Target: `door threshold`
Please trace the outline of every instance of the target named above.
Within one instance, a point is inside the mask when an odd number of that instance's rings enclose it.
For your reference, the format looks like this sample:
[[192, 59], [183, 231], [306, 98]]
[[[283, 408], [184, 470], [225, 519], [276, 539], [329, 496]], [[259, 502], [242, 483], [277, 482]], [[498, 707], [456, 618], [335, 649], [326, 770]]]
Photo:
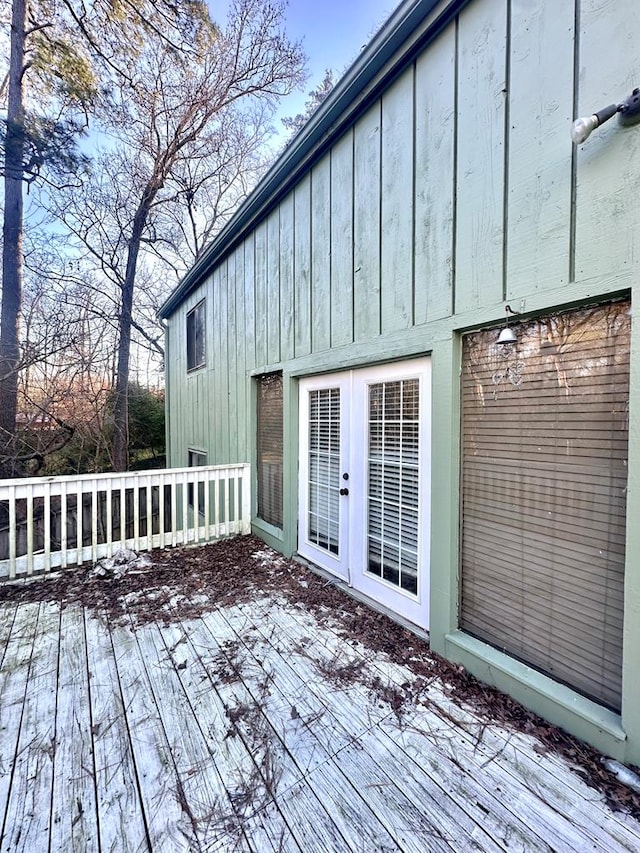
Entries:
[[429, 642], [429, 632], [423, 628], [379, 602], [356, 589], [341, 578], [312, 562], [295, 551], [291, 558], [348, 595], [355, 600], [365, 605], [371, 609], [386, 616], [394, 622], [412, 633], [420, 639]]

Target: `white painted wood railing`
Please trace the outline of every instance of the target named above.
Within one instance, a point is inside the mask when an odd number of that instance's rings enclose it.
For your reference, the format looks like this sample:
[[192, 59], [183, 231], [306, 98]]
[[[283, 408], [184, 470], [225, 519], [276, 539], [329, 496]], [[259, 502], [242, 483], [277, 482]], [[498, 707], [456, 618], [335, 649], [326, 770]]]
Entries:
[[248, 533], [250, 529], [250, 467], [247, 463], [227, 466], [208, 466], [135, 472], [8, 480], [0, 480], [0, 580], [20, 577], [95, 561], [124, 547], [137, 551], [163, 547], [207, 542], [227, 535]]

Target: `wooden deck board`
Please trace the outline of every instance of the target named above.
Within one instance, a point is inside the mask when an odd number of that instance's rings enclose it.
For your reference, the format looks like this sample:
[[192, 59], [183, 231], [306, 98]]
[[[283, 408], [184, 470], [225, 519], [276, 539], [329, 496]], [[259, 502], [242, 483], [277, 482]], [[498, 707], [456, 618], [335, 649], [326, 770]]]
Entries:
[[42, 604], [38, 620], [29, 665], [28, 684], [25, 693], [13, 775], [5, 819], [5, 828], [0, 846], [1, 853], [49, 853], [50, 823], [52, 804], [53, 765], [55, 750], [55, 724], [58, 657], [60, 638], [60, 610], [56, 605]]
[[[250, 684], [258, 683], [256, 670], [261, 670], [267, 690], [257, 695], [252, 693], [252, 700], [262, 707], [268, 719], [280, 723], [272, 730], [280, 738], [284, 748], [300, 773], [304, 775], [318, 802], [309, 801], [309, 808], [313, 810], [312, 822], [316, 825], [331, 825], [335, 834], [336, 830], [351, 850], [356, 845], [362, 845], [365, 850], [392, 851], [399, 849], [391, 835], [358, 789], [352, 785], [332, 756], [335, 750], [330, 751], [320, 745], [313, 731], [299, 711], [280, 690], [276, 682], [275, 670], [285, 662], [275, 653], [276, 662], [266, 657], [267, 647], [261, 647], [260, 663], [245, 656], [238, 667], [243, 680]], [[214, 636], [224, 636], [226, 623], [220, 613], [208, 614], [205, 621]], [[242, 639], [248, 652], [247, 638], [232, 630], [231, 635]], [[335, 720], [331, 720], [331, 730], [335, 732]]]
[[147, 829], [152, 849], [167, 851], [183, 851], [192, 847], [197, 850], [197, 839], [187, 812], [181, 804], [178, 778], [174, 760], [153, 693], [144, 667], [141, 662], [134, 633], [128, 628], [114, 627], [111, 632], [127, 724], [130, 736]]
[[398, 716], [383, 693], [414, 678], [410, 672], [357, 643], [340, 637], [340, 621], [332, 615], [320, 625], [312, 614], [266, 597], [250, 603], [229, 606], [189, 621], [138, 627], [111, 626], [71, 605], [61, 612], [53, 605], [0, 605], [0, 789], [1, 851], [96, 851], [112, 853], [214, 853], [384, 853], [536, 851], [634, 851], [640, 848], [640, 825], [627, 815], [613, 813], [558, 756], [540, 754], [531, 737], [486, 724], [446, 695], [438, 683], [421, 685], [411, 706]]
[[14, 620], [15, 609], [11, 608], [10, 621], [12, 632], [6, 636], [5, 652], [0, 673], [0, 839], [12, 828], [6, 825], [6, 810], [12, 782], [29, 673], [40, 608], [36, 603], [20, 608], [20, 617]]
[[[499, 770], [496, 775], [503, 782], [505, 773], [510, 781], [510, 788], [541, 799], [544, 804], [553, 792], [553, 813], [558, 812], [562, 818], [572, 824], [581, 823], [586, 828], [580, 844], [592, 844], [594, 849], [609, 849], [612, 840], [623, 849], [640, 849], [640, 826], [623, 812], [613, 813], [604, 805], [602, 797], [587, 787], [582, 781], [558, 756], [548, 755], [543, 762], [533, 747], [535, 743], [532, 737], [513, 731], [506, 731], [497, 726], [487, 726], [444, 694], [438, 683], [429, 685], [424, 692], [424, 701], [436, 711], [438, 748], [456, 761], [460, 762], [461, 744], [465, 747], [464, 754], [470, 767], [475, 766], [480, 758], [483, 766], [495, 765]], [[406, 668], [390, 663], [379, 656], [370, 662], [383, 678], [397, 685], [405, 683], [408, 676]], [[362, 658], [365, 650], [352, 647], [337, 635], [328, 632], [323, 634], [322, 648], [329, 650], [340, 649], [341, 653], [356, 660]], [[309, 628], [308, 615], [296, 608], [291, 613], [305, 631]], [[394, 718], [388, 718], [382, 728], [395, 730]], [[593, 822], [593, 809], [599, 810], [599, 821]], [[551, 824], [555, 826], [556, 816], [552, 813]], [[413, 722], [409, 719], [406, 724], [409, 729]]]
[[173, 658], [156, 625], [148, 625], [134, 632], [140, 653], [135, 666], [146, 670], [156, 707], [175, 767], [175, 776], [172, 775], [179, 803], [191, 825], [191, 830], [201, 846], [206, 849], [215, 844], [219, 835], [225, 832], [220, 822], [232, 819], [233, 812], [229, 798], [215, 761], [215, 745], [208, 742], [204, 721], [199, 715], [195, 715], [180, 678], [179, 663]]
[[[469, 838], [469, 849], [500, 850], [490, 837], [439, 790], [435, 790], [429, 778], [411, 779], [405, 768], [396, 763], [395, 780], [389, 773], [391, 750], [375, 742], [381, 740], [375, 729], [367, 728], [365, 734], [355, 741], [352, 731], [352, 713], [348, 703], [341, 700], [332, 706], [331, 701], [336, 699], [337, 690], [314, 692], [315, 674], [309, 666], [292, 655], [285, 657], [269, 654], [269, 644], [265, 638], [262, 643], [250, 643], [257, 664], [269, 673], [271, 684], [286, 696], [293, 697], [299, 720], [313, 721], [312, 729], [326, 754], [334, 755], [342, 768], [346, 761], [351, 769], [347, 776], [358, 781], [358, 789], [363, 787], [362, 780], [368, 777], [366, 799], [375, 803], [375, 811], [392, 835], [397, 832], [403, 849], [423, 851], [427, 839], [432, 850], [455, 850], [446, 841], [446, 829], [458, 837], [463, 830]], [[236, 625], [239, 637], [260, 633], [256, 623], [243, 614], [240, 607], [225, 610], [225, 618]], [[476, 834], [482, 839], [482, 847], [473, 839]], [[386, 798], [380, 795], [380, 790], [387, 790]], [[411, 825], [411, 833], [402, 830]], [[361, 747], [365, 737], [367, 748]], [[271, 626], [266, 633], [272, 635]]]
[[99, 850], [94, 766], [84, 620], [82, 611], [76, 608], [66, 608], [61, 612], [60, 637], [73, 637], [75, 642], [60, 642], [55, 725], [55, 743], [51, 822], [51, 851], [77, 851], [81, 853]]
[[0, 614], [0, 673], [8, 643], [13, 627], [13, 623], [15, 618], [17, 607], [14, 605], [7, 604], [2, 610]]
[[[379, 764], [382, 769], [389, 764], [384, 745], [378, 747], [379, 727], [384, 722], [394, 728], [396, 715], [387, 708], [384, 717], [380, 716], [381, 704], [359, 698], [364, 706], [370, 706], [366, 714], [358, 714], [348, 698], [338, 697], [342, 692], [347, 697], [352, 696], [354, 688], [350, 686], [342, 691], [334, 686], [327, 692], [318, 671], [364, 659], [345, 646], [336, 649], [331, 638], [324, 635], [321, 640], [311, 640], [306, 624], [298, 634], [295, 619], [290, 611], [275, 612], [272, 608], [268, 620], [253, 620], [255, 630], [264, 631], [264, 637], [277, 636], [281, 644], [288, 631], [291, 644], [288, 650], [287, 661], [306, 687], [308, 694], [318, 691], [325, 696], [325, 701], [333, 700], [334, 737], [339, 738], [339, 730], [346, 732], [345, 746], [353, 743], [355, 731], [360, 739], [366, 738], [368, 750], [372, 756], [380, 755]], [[513, 837], [519, 829], [527, 836], [527, 828], [512, 818], [507, 822], [498, 819], [474, 803], [469, 804], [451, 795], [455, 788], [448, 776], [444, 777], [431, 773], [423, 767], [409, 786], [417, 808], [421, 809], [426, 822], [429, 816], [431, 802], [437, 802], [438, 806], [431, 814], [431, 822], [421, 828], [421, 835], [429, 835], [432, 849], [439, 849], [439, 839], [446, 839], [441, 827], [448, 824], [447, 817], [450, 811], [456, 820], [448, 826], [454, 834], [453, 847], [454, 851], [462, 837], [470, 850], [481, 842], [480, 850], [503, 850], [509, 847], [496, 842], [495, 838]], [[398, 765], [398, 780], [411, 776], [411, 771]], [[532, 850], [549, 848], [535, 847], [536, 839], [532, 836], [528, 841]], [[441, 725], [441, 719], [435, 718], [429, 722], [434, 727]], [[431, 744], [425, 739], [424, 748], [427, 753]], [[408, 674], [405, 669], [403, 681], [407, 680]], [[441, 759], [439, 753], [434, 761]], [[452, 768], [453, 775], [458, 771]]]
[[[283, 777], [273, 778], [274, 758], [268, 751], [271, 742], [260, 742], [259, 735], [267, 723], [261, 708], [252, 708], [249, 692], [239, 682], [240, 693], [229, 679], [233, 677], [228, 656], [220, 647], [221, 640], [213, 637], [197, 619], [186, 628], [181, 626], [162, 627], [161, 631], [167, 650], [179, 675], [193, 713], [207, 739], [209, 748], [222, 789], [216, 821], [216, 837], [207, 841], [221, 849], [231, 844], [257, 851], [278, 850], [287, 829], [277, 809], [271, 810], [269, 822], [263, 822], [260, 813], [273, 803], [274, 790]], [[253, 723], [247, 732], [239, 717], [235, 725], [232, 718], [242, 704]], [[247, 838], [247, 834], [251, 834], [251, 844]]]
[[110, 633], [101, 620], [85, 614], [85, 627], [91, 712], [97, 810], [102, 853], [149, 853], [149, 846], [133, 754]]
[[[572, 786], [557, 784], [557, 772], [562, 763], [556, 758], [554, 768], [541, 771], [539, 758], [524, 737], [501, 732], [498, 727], [487, 727], [447, 698], [437, 686], [429, 686], [424, 695], [430, 705], [436, 708], [435, 717], [427, 715], [421, 710], [417, 724], [422, 726], [423, 737], [417, 739], [415, 751], [420, 757], [419, 763], [426, 772], [431, 772], [425, 764], [425, 737], [433, 738], [433, 731], [437, 732], [438, 760], [431, 771], [438, 770], [434, 780], [482, 826], [507, 849], [511, 849], [515, 839], [524, 844], [527, 850], [581, 849], [602, 850], [635, 850], [640, 848], [637, 838], [637, 823], [622, 820], [603, 805], [602, 798], [586, 787], [576, 775], [562, 767]], [[404, 684], [411, 675], [406, 669], [379, 659], [368, 661], [365, 650], [353, 648], [330, 629], [317, 636], [312, 615], [298, 608], [289, 606], [285, 609], [270, 609], [268, 621], [254, 612], [253, 624], [278, 628], [277, 635], [281, 643], [283, 636], [289, 636], [294, 648], [305, 647], [305, 657], [315, 660], [327, 667], [339, 661], [346, 663], [363, 659], [392, 683]], [[402, 733], [406, 728], [411, 738], [417, 721], [409, 719], [403, 727], [398, 725], [394, 715], [389, 715], [380, 725], [389, 733]], [[503, 754], [512, 737], [519, 737], [521, 747], [508, 756]], [[478, 790], [473, 774], [477, 772], [480, 757], [485, 784]], [[466, 787], [455, 783], [460, 771], [471, 772]], [[313, 677], [313, 670], [303, 661], [302, 667], [309, 682]], [[552, 806], [545, 800], [550, 790], [555, 792]], [[602, 814], [602, 821], [593, 821], [594, 808]], [[576, 813], [582, 818], [576, 830]], [[452, 717], [460, 722], [457, 726], [450, 721]], [[468, 731], [469, 726], [477, 731], [475, 735]], [[437, 714], [438, 706], [446, 713]], [[288, 660], [296, 660], [295, 653]]]

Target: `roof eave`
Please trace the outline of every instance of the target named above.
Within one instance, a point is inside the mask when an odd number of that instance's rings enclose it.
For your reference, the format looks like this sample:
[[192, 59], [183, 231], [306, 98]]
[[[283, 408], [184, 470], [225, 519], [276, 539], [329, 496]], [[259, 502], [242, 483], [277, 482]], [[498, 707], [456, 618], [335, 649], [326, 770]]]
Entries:
[[[470, 0], [450, 0], [432, 22], [428, 22], [429, 15], [443, 0], [406, 0], [396, 10], [354, 62], [302, 130], [298, 133], [226, 225], [201, 255], [157, 312], [160, 318], [167, 318], [206, 277], [219, 259], [254, 226], [277, 197], [300, 176], [341, 130], [347, 118], [352, 121], [359, 104], [364, 105], [366, 91], [372, 97], [371, 86], [396, 55], [398, 61], [386, 70], [384, 81], [397, 73], [397, 66], [406, 64], [407, 57], [415, 52], [417, 43], [434, 37]], [[420, 26], [429, 23], [424, 33]]]

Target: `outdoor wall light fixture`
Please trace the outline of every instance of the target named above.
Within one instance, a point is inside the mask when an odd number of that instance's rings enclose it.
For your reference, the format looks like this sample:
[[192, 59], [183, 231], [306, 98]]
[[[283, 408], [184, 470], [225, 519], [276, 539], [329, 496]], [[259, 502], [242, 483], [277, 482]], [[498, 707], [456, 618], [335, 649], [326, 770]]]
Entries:
[[576, 119], [573, 123], [570, 132], [573, 143], [577, 145], [585, 142], [593, 131], [617, 114], [619, 115], [619, 123], [623, 126], [630, 126], [640, 122], [640, 88], [635, 88], [630, 96], [620, 104], [612, 104], [589, 116]]
[[509, 315], [518, 315], [520, 312], [513, 311], [509, 305], [505, 305], [505, 326], [501, 330], [497, 340], [497, 344], [504, 345], [515, 343], [517, 340], [516, 334], [513, 328], [509, 326]]

